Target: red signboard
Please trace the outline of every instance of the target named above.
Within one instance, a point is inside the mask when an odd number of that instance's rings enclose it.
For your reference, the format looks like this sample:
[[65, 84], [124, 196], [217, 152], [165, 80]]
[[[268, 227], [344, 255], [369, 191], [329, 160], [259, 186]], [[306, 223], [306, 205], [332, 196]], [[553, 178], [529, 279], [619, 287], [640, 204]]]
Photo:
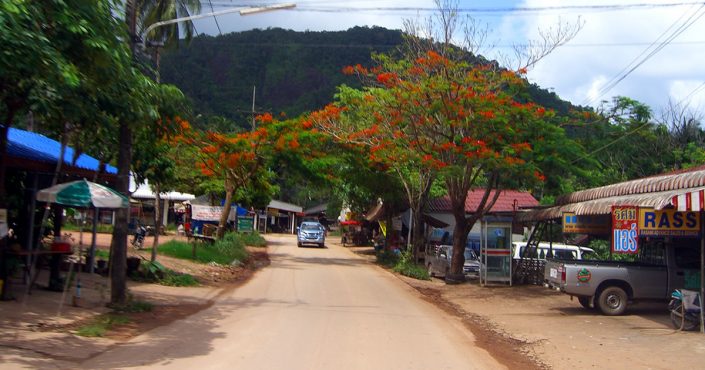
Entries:
[[638, 206], [612, 206], [612, 253], [621, 253], [634, 254], [638, 252]]

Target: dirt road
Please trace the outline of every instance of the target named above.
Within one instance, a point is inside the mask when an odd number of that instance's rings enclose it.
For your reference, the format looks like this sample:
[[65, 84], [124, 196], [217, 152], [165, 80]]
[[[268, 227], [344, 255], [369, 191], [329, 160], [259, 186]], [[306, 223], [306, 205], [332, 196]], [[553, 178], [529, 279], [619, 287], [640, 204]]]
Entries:
[[150, 331], [96, 357], [83, 364], [85, 368], [129, 368], [136, 367], [274, 369], [491, 369], [503, 367], [486, 353], [473, 345], [474, 339], [461, 323], [421, 298], [417, 292], [393, 276], [332, 242], [328, 248], [296, 248], [294, 236], [269, 236], [271, 266], [259, 273], [245, 285], [220, 297], [212, 307], [173, 324]]

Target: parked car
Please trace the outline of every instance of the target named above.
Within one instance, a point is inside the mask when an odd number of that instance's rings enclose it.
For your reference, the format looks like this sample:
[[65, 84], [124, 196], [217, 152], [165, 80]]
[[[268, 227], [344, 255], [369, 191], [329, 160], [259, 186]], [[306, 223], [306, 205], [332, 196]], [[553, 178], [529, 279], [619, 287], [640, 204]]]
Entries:
[[306, 244], [312, 245], [316, 245], [320, 247], [325, 247], [325, 236], [326, 232], [325, 228], [321, 223], [312, 221], [304, 221], [297, 229], [297, 244], [299, 248]]
[[[453, 249], [452, 245], [441, 245], [436, 247], [430, 246], [426, 251], [425, 262], [430, 276], [435, 277], [446, 277], [450, 271], [450, 267]], [[478, 276], [480, 269], [480, 262], [476, 253], [470, 248], [466, 248], [464, 253], [465, 261], [463, 267], [463, 273], [467, 276]]]
[[554, 259], [548, 260], [545, 267], [545, 278], [546, 286], [553, 287], [573, 297], [577, 297], [580, 304], [585, 308], [596, 307], [605, 315], [622, 315], [629, 304], [642, 300], [656, 300], [667, 301], [674, 289], [691, 288], [688, 284], [695, 286], [699, 283], [699, 263], [700, 255], [699, 246], [694, 243], [687, 245], [678, 245], [659, 243], [646, 243], [639, 248], [638, 260], [634, 262], [612, 261], [570, 261]]

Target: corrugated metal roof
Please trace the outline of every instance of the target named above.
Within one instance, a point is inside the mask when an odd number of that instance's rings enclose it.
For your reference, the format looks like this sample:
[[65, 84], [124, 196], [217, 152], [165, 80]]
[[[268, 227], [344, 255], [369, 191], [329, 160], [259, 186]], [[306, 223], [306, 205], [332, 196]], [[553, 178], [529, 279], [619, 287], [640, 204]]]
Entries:
[[556, 201], [556, 205], [561, 205], [617, 196], [658, 192], [687, 189], [697, 187], [705, 186], [705, 168], [698, 167], [690, 171], [684, 172], [672, 173], [644, 178], [605, 186], [576, 192], [559, 197]]
[[300, 206], [299, 206], [281, 201], [275, 200], [271, 200], [268, 206], [268, 208], [276, 209], [286, 211], [298, 213], [301, 213], [304, 209]]
[[705, 190], [705, 186], [696, 188], [672, 190], [637, 194], [632, 194], [608, 197], [561, 205], [536, 211], [532, 211], [520, 214], [517, 218], [520, 221], [531, 221], [546, 220], [560, 218], [564, 212], [573, 212], [578, 215], [586, 215], [609, 214], [613, 205], [630, 205], [660, 209], [671, 206], [673, 198], [685, 193]]
[[[530, 193], [516, 190], [503, 190], [490, 212], [512, 212], [521, 208], [537, 206], [539, 203]], [[475, 213], [485, 193], [485, 189], [476, 189], [468, 192], [465, 205], [465, 213]], [[451, 212], [451, 206], [450, 197], [446, 196], [445, 197], [437, 198], [429, 201], [428, 208], [428, 212]], [[491, 200], [495, 193], [493, 190], [488, 198]]]
[[[39, 134], [14, 128], [9, 128], [8, 135], [8, 147], [7, 152], [9, 156], [42, 162], [55, 163], [58, 161], [61, 145], [58, 141]], [[84, 153], [79, 156], [74, 164], [71, 164], [74, 153], [74, 149], [67, 146], [64, 157], [64, 162], [68, 165], [97, 172], [100, 162], [96, 159]], [[106, 172], [112, 174], [117, 174], [117, 168], [106, 164]]]

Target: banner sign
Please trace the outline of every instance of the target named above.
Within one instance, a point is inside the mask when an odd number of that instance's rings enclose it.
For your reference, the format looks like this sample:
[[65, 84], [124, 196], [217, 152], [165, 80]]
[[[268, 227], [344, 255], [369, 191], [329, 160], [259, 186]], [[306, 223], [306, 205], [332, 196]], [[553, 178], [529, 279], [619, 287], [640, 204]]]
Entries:
[[698, 212], [680, 212], [672, 209], [666, 210], [656, 210], [648, 208], [641, 208], [639, 211], [639, 235], [646, 236], [666, 236], [695, 237], [699, 237], [701, 227]]
[[562, 217], [563, 233], [594, 234], [610, 234], [610, 217], [606, 215], [577, 215], [573, 212], [564, 212]]
[[636, 206], [612, 206], [612, 252], [617, 253], [622, 253], [633, 254], [638, 252], [638, 236], [639, 235], [638, 220], [639, 208]]
[[202, 221], [219, 221], [223, 208], [224, 207], [214, 206], [192, 205], [192, 219]]

